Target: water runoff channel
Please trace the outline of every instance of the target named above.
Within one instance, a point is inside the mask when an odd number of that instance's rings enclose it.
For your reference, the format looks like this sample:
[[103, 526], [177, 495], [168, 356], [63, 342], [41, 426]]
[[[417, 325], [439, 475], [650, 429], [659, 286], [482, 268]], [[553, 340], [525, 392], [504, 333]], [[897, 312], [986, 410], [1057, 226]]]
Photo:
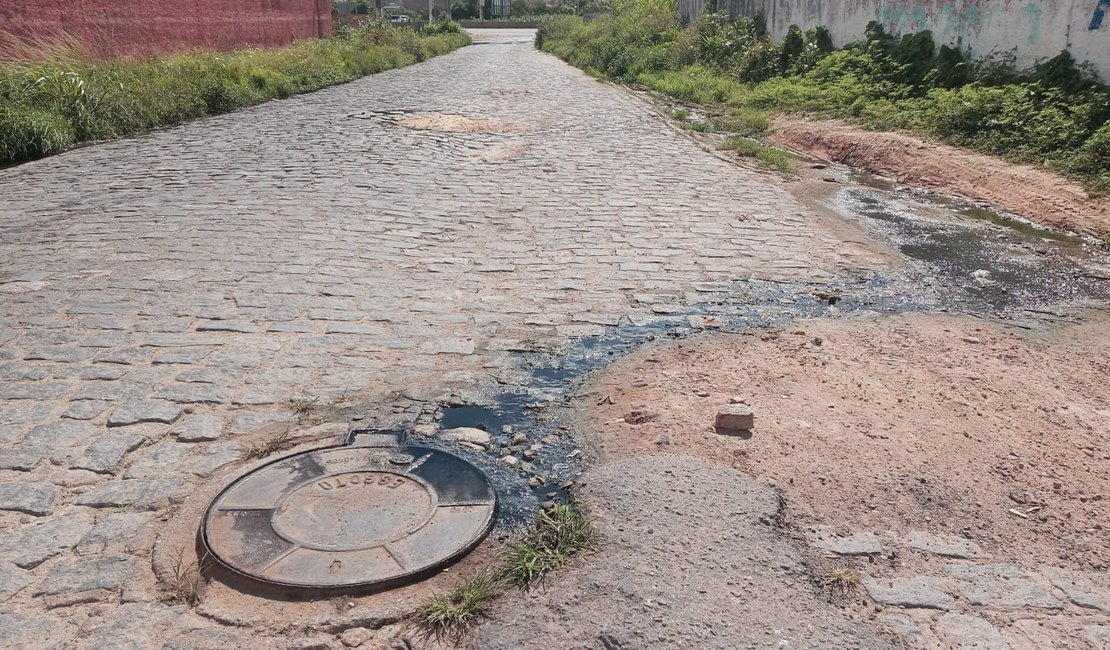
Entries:
[[[867, 273], [830, 283], [782, 282], [752, 277], [695, 285], [684, 301], [654, 306], [651, 314], [625, 317], [599, 335], [561, 342], [556, 348], [513, 351], [518, 371], [511, 378], [450, 404], [427, 401], [405, 426], [355, 429], [339, 444], [277, 460], [244, 475], [223, 490], [209, 506], [198, 539], [203, 551], [211, 555], [228, 578], [256, 590], [308, 597], [380, 590], [430, 574], [466, 554], [491, 532], [508, 539], [532, 523], [538, 508], [569, 499], [585, 459], [569, 421], [572, 398], [589, 375], [644, 344], [709, 332], [736, 333], [759, 328], [785, 327], [797, 319], [836, 318], [865, 312], [886, 315], [920, 312], [951, 312], [995, 319], [1025, 327], [1110, 298], [1110, 254], [1097, 242], [1045, 229], [956, 198], [918, 192], [875, 177], [841, 170], [842, 183], [826, 205], [901, 251], [907, 263], [885, 273]], [[489, 448], [412, 435], [417, 428], [443, 431], [463, 427], [488, 432]]]

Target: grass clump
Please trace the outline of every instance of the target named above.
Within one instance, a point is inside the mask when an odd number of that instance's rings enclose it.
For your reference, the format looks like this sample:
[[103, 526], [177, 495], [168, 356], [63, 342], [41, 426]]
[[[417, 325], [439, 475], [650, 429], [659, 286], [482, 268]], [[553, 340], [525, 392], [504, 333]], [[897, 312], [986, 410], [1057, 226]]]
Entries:
[[259, 459], [264, 458], [290, 447], [292, 443], [290, 432], [287, 430], [260, 442], [250, 444], [245, 453], [246, 459]]
[[440, 641], [456, 642], [484, 616], [493, 600], [506, 590], [507, 583], [501, 571], [487, 569], [478, 571], [459, 584], [447, 595], [432, 595], [421, 606], [415, 616], [414, 622], [426, 638], [433, 637]]
[[549, 572], [562, 566], [578, 553], [588, 548], [594, 539], [591, 520], [583, 509], [574, 504], [557, 504], [551, 509], [541, 513], [535, 526], [519, 541], [510, 545], [505, 557], [506, 567], [506, 576], [512, 584], [525, 588], [543, 579]]
[[273, 99], [308, 92], [441, 55], [470, 43], [468, 35], [445, 27], [434, 33], [420, 33], [379, 22], [367, 22], [355, 28], [340, 27], [332, 38], [303, 40], [279, 49], [246, 49], [224, 53], [197, 51], [161, 57], [102, 61], [93, 59], [73, 39], [27, 45], [10, 38], [0, 42], [4, 62], [0, 65], [0, 165], [45, 156], [84, 142], [116, 138], [208, 115], [220, 114]]
[[166, 586], [168, 592], [166, 598], [170, 602], [194, 607], [200, 602], [206, 581], [201, 571], [200, 565], [195, 561], [187, 561], [184, 548], [179, 548], [171, 562], [169, 580]]
[[314, 396], [312, 397], [299, 397], [290, 398], [289, 403], [294, 415], [299, 418], [303, 418], [312, 412], [315, 408], [320, 399], [320, 396]]
[[724, 144], [722, 148], [736, 152], [740, 156], [754, 158], [767, 168], [775, 169], [783, 173], [788, 173], [793, 169], [792, 161], [789, 155], [781, 149], [764, 145], [757, 140], [746, 137], [732, 137]]
[[1012, 58], [971, 59], [968, 53], [950, 45], [937, 45], [929, 31], [899, 36], [886, 33], [880, 23], [872, 22], [861, 39], [835, 50], [827, 29], [792, 27], [779, 44], [772, 41], [762, 20], [743, 17], [731, 20], [725, 13], [706, 13], [687, 25], [680, 22], [674, 0], [614, 0], [610, 14], [589, 22], [574, 16], [555, 16], [540, 22], [536, 46], [596, 75], [643, 86], [687, 102], [700, 104], [717, 117], [718, 129], [754, 138], [766, 132], [768, 113], [785, 112], [848, 119], [867, 128], [907, 130], [1016, 161], [1043, 165], [1082, 182], [1093, 195], [1110, 194], [1110, 89], [1066, 51], [1024, 70], [1016, 69]]
[[556, 505], [552, 508], [541, 512], [534, 526], [517, 542], [512, 543], [496, 565], [476, 572], [461, 582], [447, 595], [434, 595], [425, 600], [414, 617], [413, 622], [423, 637], [456, 643], [484, 616], [495, 599], [510, 588], [527, 589], [539, 582], [551, 571], [566, 564], [576, 555], [590, 548], [594, 540], [591, 518], [578, 502]]
[[821, 577], [821, 584], [834, 595], [848, 596], [862, 588], [862, 584], [859, 574], [854, 568], [849, 565], [839, 565], [826, 570]]

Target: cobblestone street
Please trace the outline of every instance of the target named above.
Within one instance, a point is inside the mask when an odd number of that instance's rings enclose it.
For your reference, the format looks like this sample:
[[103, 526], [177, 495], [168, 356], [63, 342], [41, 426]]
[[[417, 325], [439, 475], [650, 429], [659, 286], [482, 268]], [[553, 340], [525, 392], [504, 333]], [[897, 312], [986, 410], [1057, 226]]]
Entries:
[[[510, 371], [512, 351], [556, 348], [624, 321], [687, 312], [687, 306], [712, 300], [726, 281], [748, 278], [823, 282], [885, 267], [885, 256], [832, 230], [787, 192], [779, 177], [734, 165], [672, 129], [647, 104], [616, 87], [602, 84], [523, 43], [483, 43], [406, 69], [119, 142], [90, 146], [0, 172], [0, 647], [121, 647], [122, 638], [149, 648], [151, 629], [172, 647], [304, 646], [283, 637], [266, 638], [161, 600], [150, 558], [161, 527], [189, 495], [224, 481], [262, 434], [292, 424], [298, 436], [336, 441], [348, 424], [299, 420], [300, 405], [428, 399], [475, 389]], [[981, 570], [1000, 592], [1023, 588], [1007, 566], [960, 565], [948, 572], [971, 585]], [[994, 638], [995, 630], [976, 636], [979, 620], [947, 614], [943, 633], [956, 640]], [[901, 603], [901, 590], [946, 600], [927, 579], [890, 587], [890, 603]], [[1030, 589], [1017, 593], [1034, 607], [1061, 607], [1053, 596]], [[890, 614], [890, 624], [917, 633], [903, 615]], [[1067, 592], [1073, 577], [1049, 577]]]

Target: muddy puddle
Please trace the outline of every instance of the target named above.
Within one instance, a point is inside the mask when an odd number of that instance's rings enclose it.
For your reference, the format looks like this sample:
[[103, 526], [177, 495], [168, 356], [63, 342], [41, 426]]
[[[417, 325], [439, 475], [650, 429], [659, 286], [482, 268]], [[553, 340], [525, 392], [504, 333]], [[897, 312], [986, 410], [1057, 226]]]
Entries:
[[1106, 251], [1097, 243], [1069, 234], [1044, 229], [1011, 215], [1005, 215], [960, 199], [935, 195], [877, 182], [846, 187], [837, 193], [834, 208], [846, 216], [858, 219], [875, 235], [892, 243], [912, 264], [911, 278], [916, 275], [945, 308], [975, 313], [990, 312], [1004, 316], [1017, 311], [1037, 311], [1104, 301], [1110, 297], [1110, 267]]

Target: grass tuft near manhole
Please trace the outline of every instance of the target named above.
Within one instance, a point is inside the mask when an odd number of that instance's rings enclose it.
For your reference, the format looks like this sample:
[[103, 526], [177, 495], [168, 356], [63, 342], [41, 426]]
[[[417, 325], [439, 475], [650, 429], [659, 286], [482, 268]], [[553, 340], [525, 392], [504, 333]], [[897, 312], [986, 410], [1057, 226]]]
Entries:
[[165, 585], [167, 593], [165, 598], [169, 602], [194, 607], [200, 602], [203, 590], [206, 584], [206, 580], [202, 572], [202, 562], [194, 561], [188, 561], [184, 548], [179, 548], [170, 565], [170, 573]]
[[510, 588], [527, 589], [542, 581], [548, 573], [564, 565], [577, 555], [591, 548], [595, 538], [591, 517], [579, 502], [564, 504], [558, 504], [549, 510], [541, 512], [535, 525], [517, 542], [512, 543], [496, 565], [476, 572], [445, 595], [433, 595], [424, 601], [414, 618], [414, 623], [422, 636], [455, 643], [486, 615], [491, 602]]

